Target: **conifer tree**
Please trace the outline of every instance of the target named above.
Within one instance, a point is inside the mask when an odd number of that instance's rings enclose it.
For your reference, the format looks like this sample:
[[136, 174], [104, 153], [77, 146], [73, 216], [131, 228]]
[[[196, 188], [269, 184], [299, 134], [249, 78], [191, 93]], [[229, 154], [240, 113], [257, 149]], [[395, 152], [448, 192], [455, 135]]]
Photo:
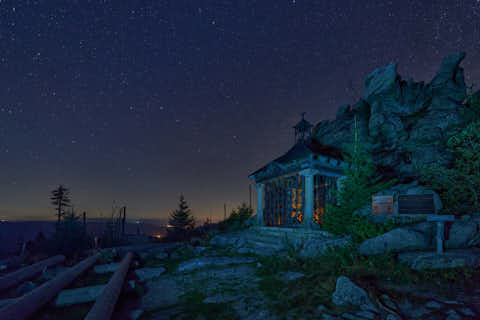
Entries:
[[333, 197], [338, 200], [339, 206], [331, 203], [327, 203], [327, 209], [322, 227], [327, 231], [337, 234], [357, 233], [357, 222], [362, 218], [354, 216], [353, 212], [369, 203], [372, 195], [393, 185], [396, 181], [396, 179], [386, 182], [380, 182], [382, 176], [376, 174], [376, 167], [370, 154], [365, 149], [365, 145], [359, 141], [358, 134], [356, 116], [355, 115], [354, 143], [347, 145], [347, 152], [343, 153], [345, 164], [343, 181], [339, 190], [332, 190]]
[[172, 212], [168, 221], [170, 227], [169, 232], [178, 235], [184, 235], [188, 230], [192, 230], [195, 225], [195, 220], [191, 212], [185, 199], [184, 198], [183, 194], [181, 194], [180, 197], [178, 209]]
[[54, 205], [55, 209], [57, 211], [56, 215], [59, 222], [60, 221], [64, 214], [64, 207], [69, 207], [70, 205], [70, 197], [68, 188], [62, 185], [60, 185], [50, 193], [52, 194], [50, 198], [52, 205]]

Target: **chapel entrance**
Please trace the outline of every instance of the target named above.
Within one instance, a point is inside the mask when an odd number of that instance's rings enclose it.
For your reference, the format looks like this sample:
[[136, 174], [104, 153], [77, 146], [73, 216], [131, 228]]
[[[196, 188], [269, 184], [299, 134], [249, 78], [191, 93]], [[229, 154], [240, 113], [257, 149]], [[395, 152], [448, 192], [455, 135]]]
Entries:
[[304, 212], [303, 213], [304, 201], [304, 192], [305, 178], [298, 174], [278, 179], [265, 184], [265, 197], [264, 220], [265, 226], [287, 226], [292, 227], [299, 226], [303, 220]]
[[323, 223], [323, 218], [325, 213], [327, 209], [326, 206], [327, 202], [329, 203], [333, 203], [334, 199], [332, 191], [336, 189], [337, 181], [338, 177], [319, 175], [314, 175], [314, 206], [313, 217], [315, 222], [321, 226]]
[[[300, 174], [297, 174], [286, 177], [276, 179], [265, 184], [265, 191], [264, 198], [265, 204], [263, 217], [265, 226], [288, 227], [299, 227], [304, 220], [305, 214], [305, 177]], [[323, 217], [326, 211], [326, 202], [334, 200], [330, 192], [336, 187], [336, 177], [320, 175], [314, 175], [314, 188], [309, 192], [313, 192], [313, 214], [314, 222], [321, 225], [323, 221]]]

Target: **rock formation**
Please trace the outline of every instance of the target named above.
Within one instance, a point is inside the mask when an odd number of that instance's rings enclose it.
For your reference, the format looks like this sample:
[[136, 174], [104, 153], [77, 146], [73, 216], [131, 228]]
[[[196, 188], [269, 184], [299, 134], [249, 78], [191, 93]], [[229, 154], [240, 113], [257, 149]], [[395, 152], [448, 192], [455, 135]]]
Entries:
[[415, 82], [411, 79], [405, 81], [397, 74], [397, 64], [392, 64], [373, 71], [365, 81], [364, 97], [353, 106], [344, 105], [339, 108], [335, 121], [324, 120], [317, 124], [314, 130], [314, 138], [323, 145], [339, 147], [346, 152], [346, 143], [353, 143], [354, 115], [356, 115], [360, 139], [372, 154], [379, 171], [388, 177], [398, 177], [400, 182], [409, 182], [418, 176], [412, 164], [428, 164], [434, 162], [447, 166], [452, 164], [453, 156], [446, 148], [446, 140], [459, 131], [458, 127], [464, 125], [464, 101], [466, 97], [466, 88], [463, 69], [459, 66], [466, 53], [457, 53], [444, 58], [441, 68], [430, 83]]

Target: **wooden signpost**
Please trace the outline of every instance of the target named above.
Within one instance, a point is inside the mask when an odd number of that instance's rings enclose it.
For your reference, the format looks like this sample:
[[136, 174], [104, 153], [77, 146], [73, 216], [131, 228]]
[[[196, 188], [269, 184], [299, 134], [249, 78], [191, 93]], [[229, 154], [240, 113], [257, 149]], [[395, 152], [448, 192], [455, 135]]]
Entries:
[[372, 210], [374, 214], [393, 214], [394, 210], [394, 202], [393, 195], [386, 195], [382, 196], [372, 196]]

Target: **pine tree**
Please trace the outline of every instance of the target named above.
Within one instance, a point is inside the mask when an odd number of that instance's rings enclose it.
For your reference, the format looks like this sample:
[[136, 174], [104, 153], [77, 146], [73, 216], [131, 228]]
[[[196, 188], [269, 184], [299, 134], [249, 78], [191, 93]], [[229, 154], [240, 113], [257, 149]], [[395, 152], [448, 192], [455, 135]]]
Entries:
[[56, 214], [58, 221], [60, 221], [64, 214], [63, 208], [65, 207], [69, 207], [70, 205], [70, 196], [68, 188], [62, 185], [59, 185], [58, 187], [51, 192], [51, 198], [50, 198], [52, 205], [54, 205], [57, 212]]
[[172, 212], [168, 221], [170, 226], [169, 233], [177, 235], [185, 235], [186, 232], [193, 229], [195, 225], [195, 220], [191, 212], [185, 199], [184, 198], [183, 194], [181, 194], [178, 209]]
[[365, 145], [360, 143], [358, 139], [356, 117], [355, 118], [354, 143], [346, 146], [348, 151], [343, 154], [346, 164], [342, 186], [337, 190], [332, 190], [333, 197], [338, 200], [339, 206], [331, 203], [327, 203], [327, 209], [322, 227], [327, 231], [337, 234], [345, 234], [359, 232], [355, 228], [359, 226], [356, 224], [360, 218], [355, 216], [353, 212], [369, 203], [372, 195], [393, 185], [396, 181], [396, 179], [386, 182], [380, 182], [382, 177], [376, 175], [376, 167], [371, 156], [365, 149]]

